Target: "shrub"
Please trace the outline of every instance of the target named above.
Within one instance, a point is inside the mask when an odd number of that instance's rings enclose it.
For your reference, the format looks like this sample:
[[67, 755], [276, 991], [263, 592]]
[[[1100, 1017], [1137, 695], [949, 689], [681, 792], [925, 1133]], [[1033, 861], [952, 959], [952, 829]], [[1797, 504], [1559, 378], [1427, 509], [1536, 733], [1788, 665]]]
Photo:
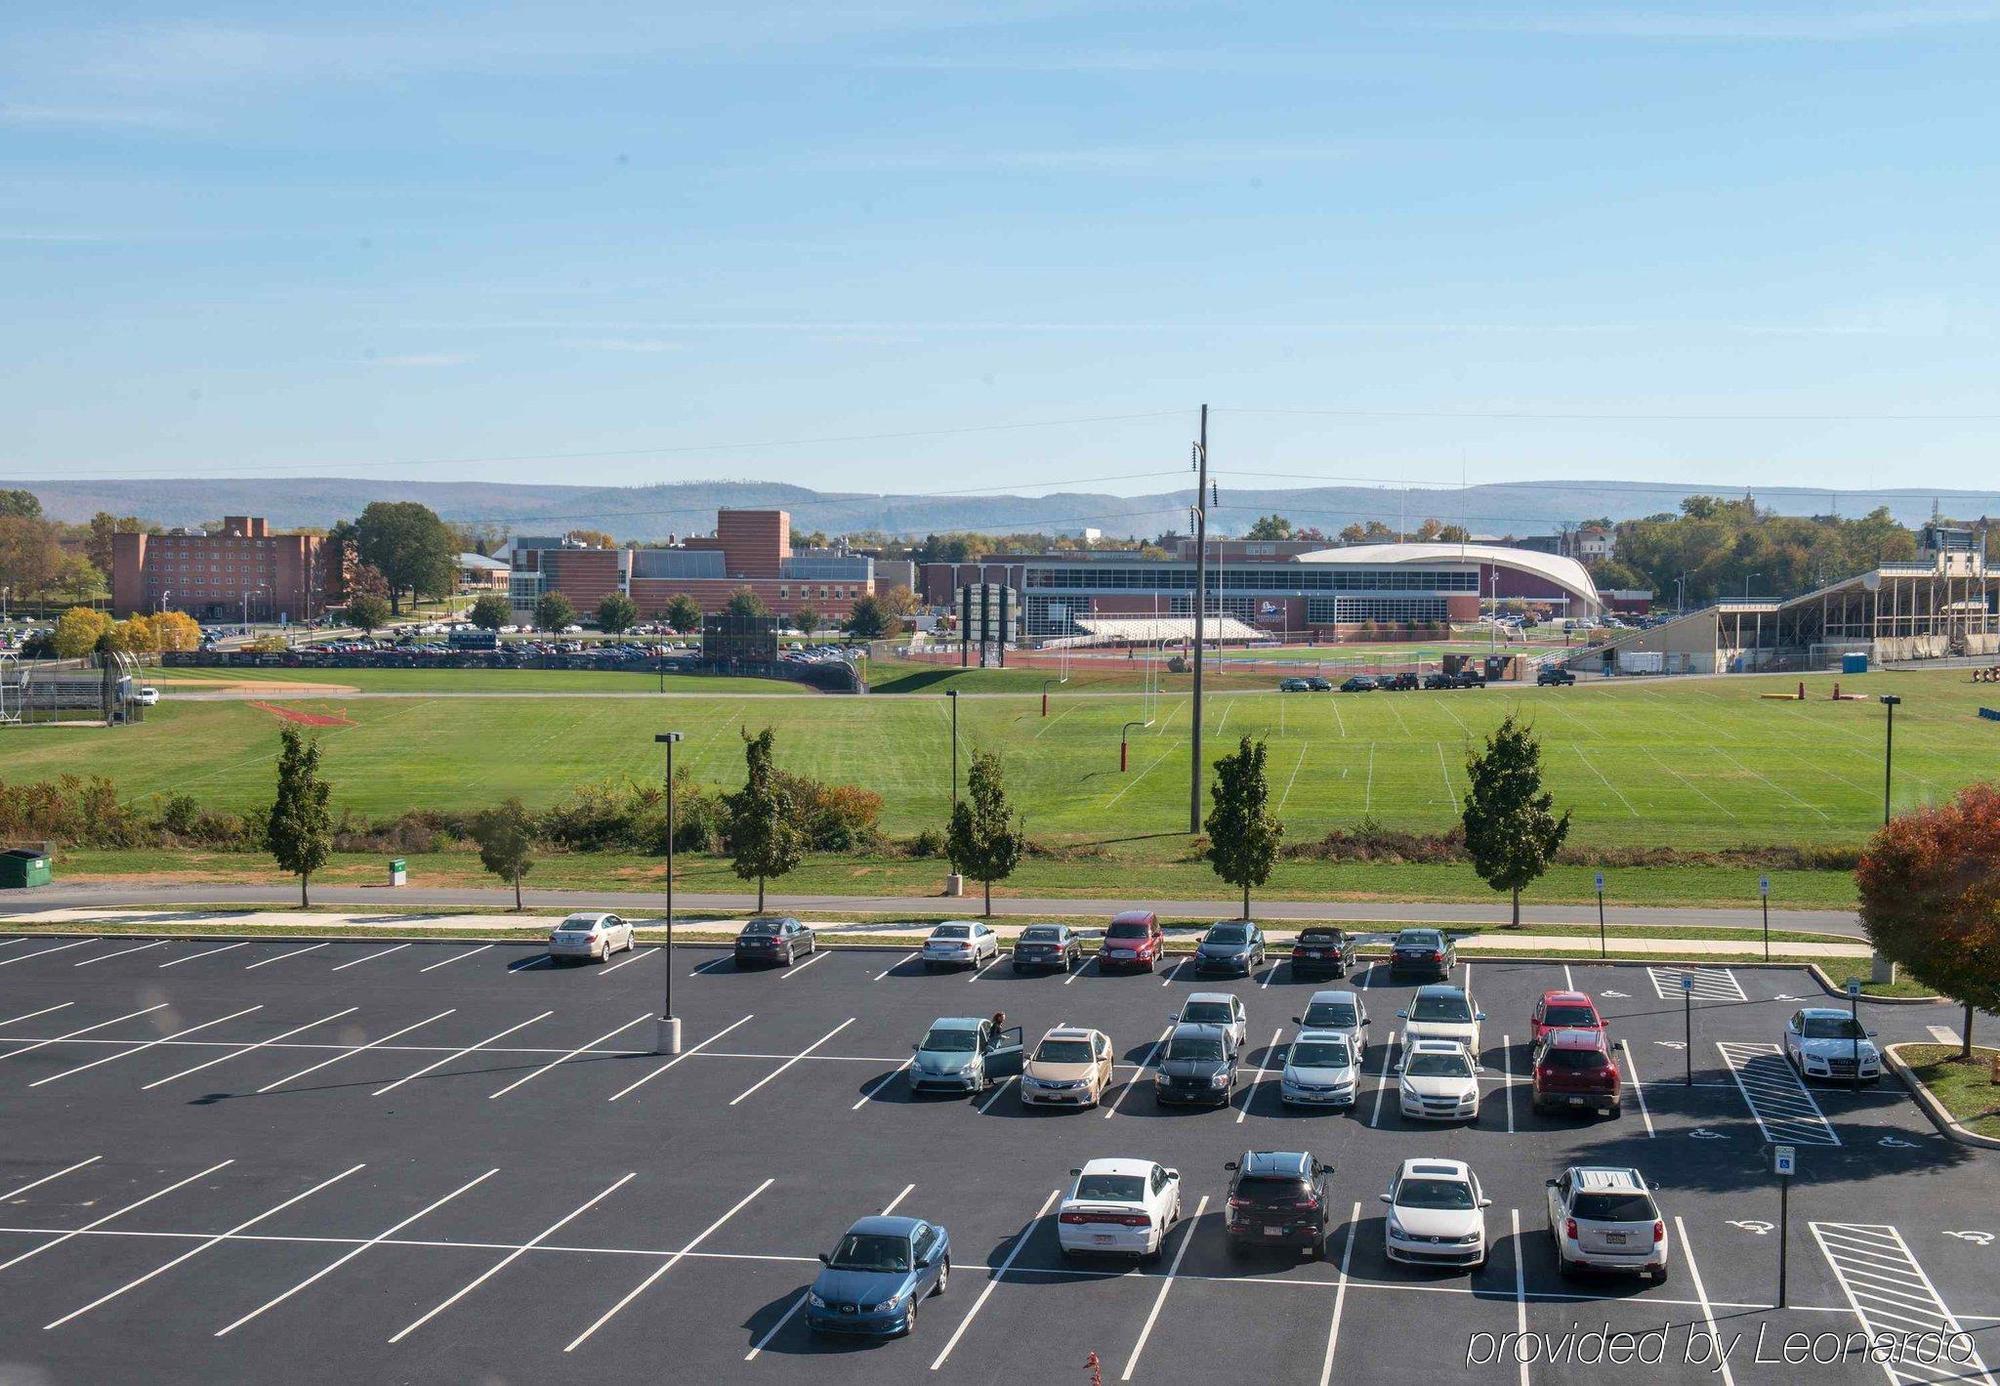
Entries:
[[926, 829], [919, 832], [904, 844], [904, 851], [907, 856], [918, 859], [930, 859], [942, 856], [947, 848], [943, 834], [935, 830]]
[[809, 851], [845, 852], [879, 845], [882, 840], [878, 825], [883, 802], [881, 795], [855, 786], [831, 784], [778, 771], [778, 779], [791, 796], [799, 826]]

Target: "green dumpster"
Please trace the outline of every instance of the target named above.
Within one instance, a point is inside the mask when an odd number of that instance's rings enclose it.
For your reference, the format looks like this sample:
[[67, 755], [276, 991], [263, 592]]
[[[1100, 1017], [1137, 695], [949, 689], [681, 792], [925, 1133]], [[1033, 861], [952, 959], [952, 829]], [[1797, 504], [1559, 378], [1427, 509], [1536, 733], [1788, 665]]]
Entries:
[[390, 859], [389, 866], [389, 885], [393, 887], [400, 887], [405, 885], [407, 880], [406, 860], [401, 858]]
[[52, 879], [51, 864], [48, 854], [29, 849], [10, 849], [0, 854], [0, 889], [13, 889], [47, 885]]

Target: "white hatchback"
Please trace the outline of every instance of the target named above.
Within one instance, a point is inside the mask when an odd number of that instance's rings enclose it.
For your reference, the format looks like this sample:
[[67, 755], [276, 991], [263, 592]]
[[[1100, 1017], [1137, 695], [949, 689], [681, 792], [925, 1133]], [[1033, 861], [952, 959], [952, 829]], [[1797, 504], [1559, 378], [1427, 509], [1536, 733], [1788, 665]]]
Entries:
[[547, 952], [553, 958], [581, 957], [603, 963], [614, 952], [631, 950], [635, 944], [633, 925], [614, 913], [571, 913], [551, 931]]

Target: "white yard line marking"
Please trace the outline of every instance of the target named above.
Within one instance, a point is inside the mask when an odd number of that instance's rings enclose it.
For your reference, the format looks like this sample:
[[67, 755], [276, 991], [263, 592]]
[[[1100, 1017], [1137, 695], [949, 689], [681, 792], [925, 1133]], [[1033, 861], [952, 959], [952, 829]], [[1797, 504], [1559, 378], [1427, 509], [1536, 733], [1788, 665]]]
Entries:
[[594, 1049], [603, 1042], [655, 1017], [649, 1011], [564, 1054], [558, 1058], [488, 1095], [489, 1100], [498, 1099], [528, 1082], [586, 1052]]
[[[786, 1311], [746, 1354], [744, 1361], [753, 1361], [805, 1304], [807, 1294], [802, 1292], [793, 1301]], [[883, 1209], [880, 1216], [888, 1217], [916, 1186], [912, 1183], [905, 1186]]]
[[1358, 1201], [1353, 1204], [1344, 1242], [1330, 1327], [1319, 1382], [1321, 1386], [1330, 1386], [1332, 1366], [1335, 1355], [1348, 1283], [1350, 1260], [1363, 1206]]
[[1455, 788], [1452, 783], [1443, 753], [1441, 742], [1433, 741], [1434, 749], [1436, 749], [1445, 791], [1445, 802], [1450, 803], [1455, 797]]
[[326, 942], [314, 944], [266, 959], [246, 966], [244, 970], [253, 970], [280, 961], [295, 957], [328, 946]]
[[178, 965], [186, 962], [247, 946], [252, 940], [244, 940], [180, 957], [159, 965], [161, 969]]
[[1149, 1313], [1120, 1376], [1121, 1381], [1131, 1381], [1136, 1369], [1140, 1356], [1163, 1307], [1199, 1221], [1205, 1210], [1209, 1195], [1204, 1194], [1199, 1198], [1193, 1216], [1187, 1220], [1186, 1228], [1176, 1249]]
[[1384, 1048], [1382, 1063], [1377, 1085], [1375, 1098], [1368, 1125], [1372, 1128], [1378, 1125], [1382, 1101], [1387, 1089], [1391, 1058], [1395, 1050], [1397, 1032], [1392, 1029], [1387, 1043]]
[[601, 978], [612, 974], [621, 969], [649, 956], [658, 945], [643, 951], [635, 947], [628, 951], [628, 956], [619, 962], [601, 968], [597, 974]]
[[0, 966], [6, 966], [76, 947], [92, 942], [92, 939], [82, 939], [70, 943], [62, 944], [49, 948], [38, 950], [32, 953], [20, 955], [0, 962]]
[[1242, 1105], [1236, 1116], [1236, 1123], [1241, 1124], [1247, 1116], [1259, 1086], [1269, 1069], [1271, 1060], [1278, 1050], [1283, 1032], [1281, 1028], [1274, 1031], [1264, 1059], [1260, 1064], [1246, 1090]]
[[221, 1017], [192, 1026], [170, 1034], [33, 1081], [28, 1086], [32, 1089], [153, 1048], [182, 1036], [204, 1030], [262, 1009], [262, 1005], [258, 1004]]
[[1367, 767], [1367, 778], [1364, 793], [1364, 815], [1372, 814], [1372, 794], [1373, 770], [1375, 755], [1375, 742], [1371, 741], [1369, 745]]
[[986, 1114], [1008, 1087], [1016, 1081], [1014, 1075], [1010, 1075], [1000, 1083], [978, 1108], [978, 1112], [982, 1115]]
[[1105, 1118], [1109, 1119], [1117, 1114], [1119, 1106], [1132, 1088], [1137, 1086], [1147, 1068], [1151, 1066], [1160, 1049], [1174, 1028], [1170, 1023], [1160, 1034], [1138, 1066], [1133, 1075], [1121, 1089], [1111, 1105], [1104, 1113]]
[[457, 1008], [451, 1008], [381, 1038], [362, 1045], [349, 1048], [339, 1054], [268, 1084], [256, 1090], [261, 1095], [361, 1052], [371, 1049], [454, 1013]]
[[1642, 1080], [1637, 1070], [1635, 1057], [1632, 1048], [1621, 1039], [1619, 1042], [1625, 1056], [1625, 1068], [1637, 1099], [1648, 1137], [1655, 1138], [1656, 1134], [1653, 1121], [1647, 1104]]
[[423, 973], [450, 965], [455, 962], [488, 950], [495, 945], [485, 944], [468, 950], [462, 951], [453, 951], [451, 955], [440, 961], [420, 968], [418, 973]]
[[380, 1096], [418, 1078], [422, 1077], [496, 1041], [549, 1017], [554, 1010], [546, 1010], [540, 1014], [447, 1055], [402, 1078], [395, 1080], [372, 1092], [370, 1096]]
[[1177, 750], [1180, 738], [1176, 737], [1165, 752], [1122, 788], [1105, 804], [1100, 812], [1109, 810], [1127, 793], [1150, 774], [1151, 770], [1161, 764]]
[[104, 1028], [140, 1017], [165, 1008], [167, 1003], [163, 1002], [113, 1019], [97, 1023], [57, 1036], [31, 1043], [21, 1048], [8, 1051], [0, 1055], [0, 1059], [12, 1058]]
[[1502, 1089], [1505, 1105], [1506, 1127], [1509, 1134], [1514, 1134], [1516, 1130], [1511, 1067], [1511, 1036], [1503, 1035], [1501, 1055], [1503, 1084]]
[[1803, 799], [1760, 773], [1745, 766], [1719, 747], [1713, 747], [1714, 753], [1720, 755], [1739, 771], [1753, 775], [1768, 786], [1805, 808], [1809, 809], [1816, 814], [1824, 821], [1831, 822], [1831, 818], [1825, 811]]
[[1718, 1042], [1717, 1046], [1737, 1086], [1767, 1142], [1838, 1146], [1842, 1143], [1813, 1096], [1775, 1044]]
[[[1516, 1275], [1514, 1288], [1518, 1341], [1527, 1341], [1527, 1306], [1519, 1209], [1510, 1207], [1510, 1222]], [[1517, 1353], [1519, 1386], [1529, 1386], [1528, 1357]]]
[[1572, 742], [1570, 747], [1583, 762], [1618, 799], [1626, 808], [1629, 814], [1635, 818], [1639, 817], [1636, 809], [1617, 787], [1613, 785], [1585, 754], [1580, 745]]
[[664, 1064], [609, 1097], [607, 1101], [616, 1101], [675, 1066], [682, 1060], [699, 1052], [707, 1046], [753, 1018], [753, 1014], [746, 1014], [741, 1018], [670, 1059]]
[[786, 968], [781, 974], [780, 980], [787, 980], [830, 955], [817, 950], [809, 957], [805, 961]]
[[93, 1230], [116, 1218], [233, 1164], [233, 1159], [227, 1159], [182, 1179], [79, 1228], [69, 1231], [0, 1263], [0, 1272], [10, 1268], [74, 1237]]
[[[1808, 1223], [1864, 1333], [1872, 1340], [1883, 1334], [1903, 1338], [1924, 1334], [1942, 1334], [1946, 1342], [1970, 1340], [1895, 1226], [1884, 1224], [1850, 1224], [1814, 1221]], [[1913, 1356], [1904, 1363], [1881, 1362], [1890, 1384], [1947, 1380], [1975, 1381], [1993, 1386], [1992, 1373], [1974, 1349], [1967, 1362], [1946, 1356], [1931, 1364]]]
[[267, 1040], [240, 1047], [227, 1054], [206, 1061], [142, 1086], [141, 1091], [150, 1090], [182, 1077], [188, 1076], [240, 1056], [282, 1041], [305, 1030], [355, 1013], [359, 1007], [350, 1007], [284, 1032]]
[[402, 950], [412, 946], [406, 941], [333, 967], [330, 971], [344, 970]]
[[1302, 742], [1298, 760], [1273, 813], [1281, 815], [1304, 762], [1310, 743]]
[[8, 1026], [18, 1022], [44, 1015], [72, 1006], [74, 1002], [63, 1002], [31, 1012], [16, 1016], [0, 1022], [0, 1027]]
[[19, 1186], [0, 1195], [0, 1203], [8, 1202], [16, 1197], [44, 1184], [96, 1162], [103, 1157], [94, 1155], [68, 1167]]
[[73, 964], [77, 967], [89, 966], [99, 962], [158, 947], [163, 946], [168, 940], [159, 940], [154, 942], [140, 945], [110, 953], [98, 955]]
[[858, 1110], [909, 1068], [914, 1058], [905, 1060], [889, 1073], [885, 1075], [867, 1088], [850, 1110]]
[[[1711, 1343], [1719, 1346], [1721, 1342], [1714, 1315], [1712, 1304], [1708, 1296], [1681, 1217], [1676, 1214], [1674, 1222], [1682, 1256], [1687, 1263], [1690, 1277], [1700, 1304], [1701, 1311], [1707, 1324]], [[1725, 1386], [1734, 1386], [1733, 1377], [1726, 1354], [1718, 1356], [1718, 1364]]]
[[758, 1187], [746, 1195], [664, 1262], [567, 1345], [563, 1352], [571, 1352], [588, 1339], [609, 1320], [670, 1271], [691, 1252], [766, 1189], [776, 1180], [768, 1176]]
[[395, 1344], [465, 1297], [518, 1258], [613, 1193], [636, 1176], [636, 1172], [628, 1172], [526, 1243], [515, 1249], [460, 1289], [389, 1338], [389, 1344]]
[[1739, 817], [1724, 805], [1710, 796], [1651, 750], [1647, 747], [1647, 755], [1660, 767], [1720, 811], [1724, 815], [1733, 820]]
[[1161, 986], [1168, 986], [1178, 977], [1182, 969], [1186, 967], [1190, 959], [1184, 956], [1161, 980]]
[[281, 1212], [364, 1168], [365, 1164], [357, 1164], [339, 1174], [335, 1175], [218, 1235], [209, 1238], [152, 1270], [103, 1295], [87, 1304], [44, 1325], [44, 1331], [53, 1330], [79, 1317], [201, 1254], [216, 1245]]
[[921, 949], [910, 953], [894, 962], [887, 968], [875, 975], [871, 980], [879, 982], [889, 975], [897, 968], [914, 959], [918, 958], [921, 954]]
[[471, 1189], [499, 1171], [490, 1169], [462, 1186], [401, 1221], [374, 1237], [364, 1241], [333, 1261], [250, 1312], [215, 1332], [214, 1337], [225, 1336], [300, 1292], [441, 1206]]
[[990, 1270], [988, 1282], [929, 1368], [933, 1371], [939, 1370], [1013, 1264], [1022, 1249], [1031, 1238], [1034, 1229], [1062, 1193], [1059, 1187], [1051, 1191], [1035, 1215], [1016, 1236], [1007, 1254], [998, 1267]]
[[850, 1017], [788, 1059], [775, 1070], [758, 1081], [727, 1104], [732, 1107], [740, 1103], [818, 1048], [854, 1022], [856, 1018]]

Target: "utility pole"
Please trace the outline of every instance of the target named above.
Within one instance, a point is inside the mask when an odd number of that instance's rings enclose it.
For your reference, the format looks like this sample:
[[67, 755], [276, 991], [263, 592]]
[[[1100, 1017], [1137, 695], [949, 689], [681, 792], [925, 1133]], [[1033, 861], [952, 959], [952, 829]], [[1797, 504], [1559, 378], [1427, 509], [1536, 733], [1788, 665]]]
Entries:
[[1194, 597], [1194, 627], [1191, 764], [1188, 833], [1200, 833], [1203, 770], [1202, 749], [1206, 563], [1206, 514], [1208, 498], [1207, 405], [1203, 403], [1200, 414], [1200, 437], [1195, 449], [1197, 480], [1194, 509], [1196, 549], [1196, 571]]

